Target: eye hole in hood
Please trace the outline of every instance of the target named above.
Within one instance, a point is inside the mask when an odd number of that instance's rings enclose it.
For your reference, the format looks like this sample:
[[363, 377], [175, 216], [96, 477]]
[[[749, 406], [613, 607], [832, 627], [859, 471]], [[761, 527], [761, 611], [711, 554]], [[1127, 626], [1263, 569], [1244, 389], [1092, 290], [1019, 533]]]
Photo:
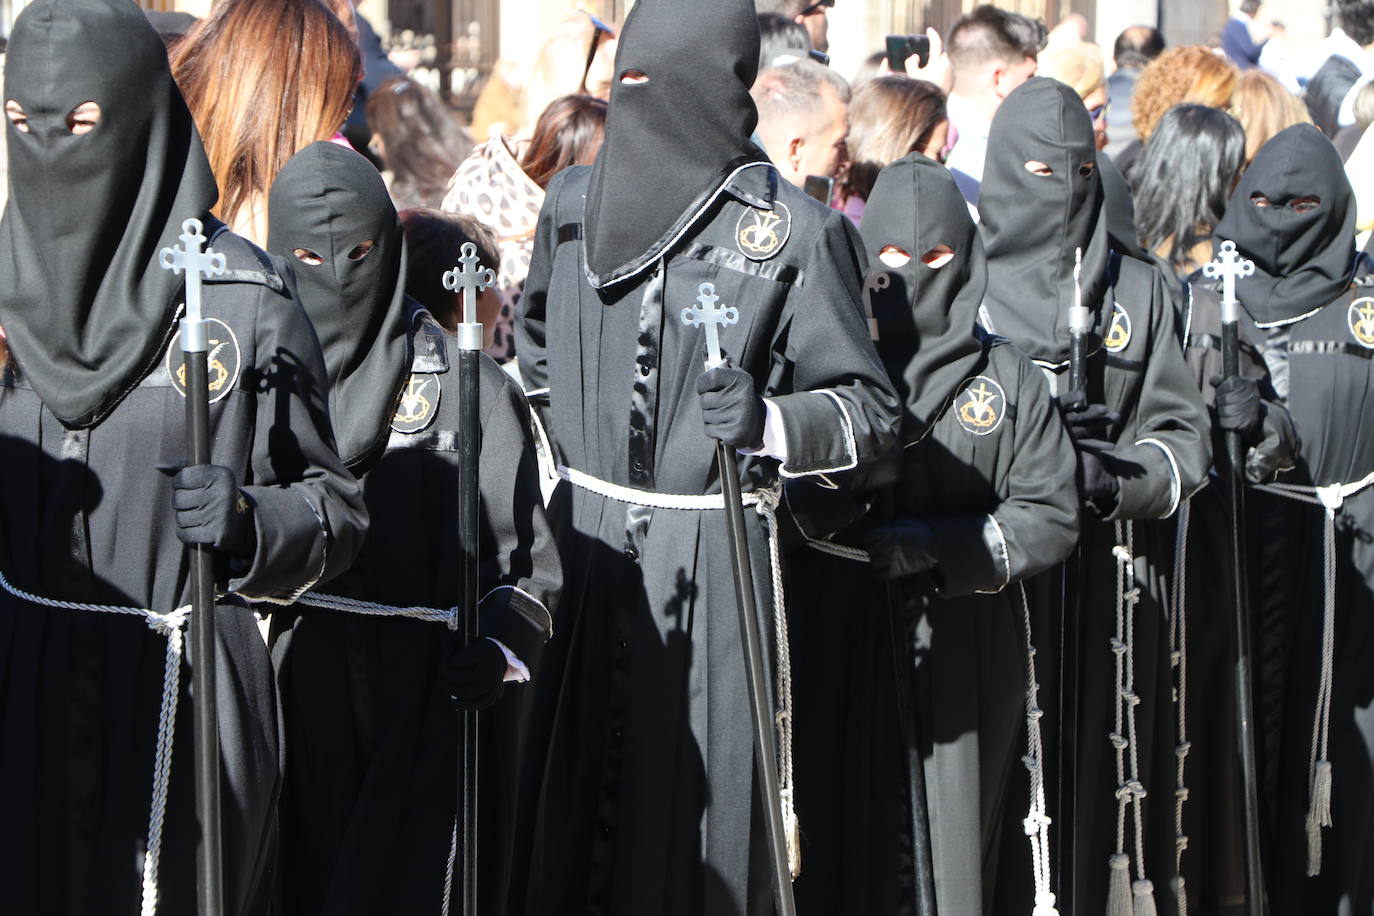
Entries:
[[938, 244], [922, 255], [921, 260], [926, 267], [937, 270], [949, 264], [955, 257], [955, 251], [947, 245]]
[[631, 68], [624, 71], [620, 74], [619, 81], [622, 85], [629, 86], [643, 85], [650, 82], [650, 77], [641, 70]]

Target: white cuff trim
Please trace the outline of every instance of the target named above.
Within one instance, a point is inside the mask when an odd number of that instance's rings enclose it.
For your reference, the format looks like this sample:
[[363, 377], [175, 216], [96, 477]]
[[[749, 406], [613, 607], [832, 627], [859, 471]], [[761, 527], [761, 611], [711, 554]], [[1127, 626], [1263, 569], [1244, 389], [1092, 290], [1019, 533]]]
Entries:
[[1136, 442], [1137, 446], [1150, 445], [1159, 449], [1165, 454], [1171, 474], [1170, 507], [1161, 518], [1171, 518], [1177, 510], [1181, 499], [1181, 476], [1176, 458], [1169, 447], [1159, 440], [1152, 438], [1146, 438]]
[[738, 450], [739, 454], [751, 456], [764, 456], [773, 458], [785, 463], [788, 457], [786, 433], [780, 410], [770, 399], [763, 398], [766, 413], [762, 444], [758, 449]]
[[528, 683], [531, 679], [530, 672], [525, 664], [503, 643], [491, 637], [486, 637], [500, 648], [507, 661], [507, 669], [502, 682], [509, 683]]

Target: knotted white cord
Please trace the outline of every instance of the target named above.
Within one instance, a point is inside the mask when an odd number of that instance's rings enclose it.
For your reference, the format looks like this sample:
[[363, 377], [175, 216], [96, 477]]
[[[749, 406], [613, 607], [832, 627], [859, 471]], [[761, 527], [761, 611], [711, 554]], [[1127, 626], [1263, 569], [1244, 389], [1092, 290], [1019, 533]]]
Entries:
[[1329, 757], [1329, 731], [1334, 677], [1335, 591], [1335, 522], [1345, 500], [1374, 484], [1374, 472], [1359, 481], [1320, 487], [1277, 483], [1257, 486], [1256, 489], [1294, 500], [1323, 507], [1325, 514], [1323, 538], [1323, 572], [1324, 594], [1321, 663], [1309, 764], [1309, 808], [1305, 823], [1308, 843], [1308, 877], [1315, 877], [1322, 872], [1322, 829], [1332, 826], [1331, 804], [1333, 788], [1333, 770]]
[[[776, 511], [780, 501], [780, 490], [776, 489], [750, 491], [741, 495], [741, 505], [753, 508], [764, 521], [768, 544], [774, 615], [775, 659], [775, 724], [778, 744], [779, 798], [786, 836], [790, 871], [794, 879], [801, 873], [800, 838], [794, 802], [792, 739], [793, 720], [790, 655]], [[575, 486], [614, 501], [651, 508], [676, 511], [724, 510], [724, 494], [672, 494], [641, 490], [607, 481], [565, 466], [558, 466], [559, 477]]]
[[417, 606], [400, 607], [380, 604], [347, 597], [324, 594], [312, 591], [306, 593], [299, 599], [299, 603], [308, 606], [368, 616], [391, 617], [400, 617], [448, 624], [451, 629], [455, 628], [458, 617], [458, 608], [451, 608], [446, 610]]
[[166, 638], [167, 646], [164, 663], [163, 685], [154, 762], [153, 783], [147, 845], [143, 865], [141, 900], [141, 916], [154, 916], [158, 903], [158, 873], [171, 770], [179, 692], [184, 629], [189, 618], [191, 607], [185, 606], [167, 614], [130, 607], [49, 599], [16, 587], [0, 572], [0, 586], [13, 597], [24, 602], [50, 608], [143, 617], [150, 628]]
[[1117, 521], [1114, 528], [1119, 544], [1112, 550], [1117, 563], [1117, 632], [1111, 641], [1117, 671], [1115, 729], [1108, 737], [1116, 753], [1118, 787], [1115, 794], [1118, 805], [1117, 846], [1116, 856], [1124, 856], [1126, 847], [1126, 817], [1128, 806], [1132, 808], [1137, 880], [1131, 884], [1135, 896], [1149, 896], [1153, 889], [1145, 875], [1142, 802], [1147, 793], [1139, 777], [1138, 741], [1136, 711], [1141, 699], [1134, 693], [1134, 620], [1141, 593], [1135, 574], [1135, 558], [1133, 544], [1133, 523]]
[[1177, 723], [1175, 813], [1176, 843], [1175, 892], [1178, 916], [1187, 916], [1187, 902], [1182, 865], [1183, 855], [1189, 844], [1189, 839], [1184, 830], [1184, 807], [1189, 795], [1186, 785], [1186, 760], [1191, 747], [1186, 730], [1187, 645], [1186, 626], [1186, 563], [1191, 511], [1191, 502], [1185, 499], [1178, 512], [1175, 552], [1173, 597], [1170, 618], [1170, 661], [1175, 673], [1174, 699]]
[[1055, 895], [1052, 890], [1051, 860], [1049, 831], [1052, 821], [1047, 812], [1041, 724], [1044, 714], [1038, 703], [1037, 651], [1033, 643], [1032, 622], [1024, 587], [1018, 584], [1017, 589], [1020, 599], [1027, 657], [1026, 715], [1027, 719], [1027, 754], [1022, 759], [1030, 778], [1029, 810], [1022, 826], [1031, 846], [1033, 877], [1035, 892], [1033, 916], [1058, 916]]

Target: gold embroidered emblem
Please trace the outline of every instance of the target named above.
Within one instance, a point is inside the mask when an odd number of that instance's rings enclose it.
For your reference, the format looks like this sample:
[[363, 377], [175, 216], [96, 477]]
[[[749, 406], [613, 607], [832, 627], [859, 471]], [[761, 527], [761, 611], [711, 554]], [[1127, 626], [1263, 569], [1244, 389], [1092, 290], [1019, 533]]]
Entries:
[[985, 436], [997, 431], [1005, 417], [1006, 401], [1005, 392], [998, 382], [986, 376], [978, 376], [966, 382], [955, 401], [956, 418], [964, 430], [976, 436]]
[[742, 214], [737, 225], [736, 236], [739, 249], [747, 258], [760, 261], [769, 259], [778, 253], [789, 239], [791, 227], [790, 210], [782, 202], [775, 202], [773, 211], [749, 208]]
[[1119, 303], [1114, 303], [1111, 320], [1104, 344], [1107, 350], [1114, 353], [1122, 351], [1130, 344], [1132, 337], [1132, 324], [1129, 316]]
[[1367, 348], [1374, 349], [1374, 298], [1365, 297], [1355, 300], [1348, 309], [1349, 326], [1352, 334], [1358, 343]]
[[[209, 344], [207, 359], [207, 371], [210, 402], [214, 403], [224, 398], [234, 387], [240, 372], [241, 354], [235, 334], [227, 324], [219, 319], [206, 318]], [[175, 390], [184, 397], [186, 393], [186, 371], [179, 336], [174, 335], [165, 358], [165, 369]]]
[[437, 412], [441, 394], [441, 387], [438, 375], [431, 373], [411, 374], [408, 379], [392, 421], [391, 426], [394, 431], [405, 434], [419, 433], [429, 426]]

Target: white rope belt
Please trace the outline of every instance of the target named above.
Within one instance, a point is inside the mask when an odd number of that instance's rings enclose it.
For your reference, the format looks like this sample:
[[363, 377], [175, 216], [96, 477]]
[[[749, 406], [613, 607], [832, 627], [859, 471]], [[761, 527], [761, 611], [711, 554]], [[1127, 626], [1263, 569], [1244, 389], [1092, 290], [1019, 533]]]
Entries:
[[[754, 508], [764, 521], [767, 535], [773, 602], [776, 670], [775, 681], [776, 703], [775, 722], [778, 745], [779, 794], [786, 835], [790, 870], [794, 878], [800, 874], [800, 838], [794, 803], [793, 750], [793, 721], [790, 656], [779, 540], [776, 513], [780, 498], [779, 490], [774, 489], [741, 494], [741, 505]], [[556, 471], [562, 479], [577, 487], [618, 502], [663, 510], [696, 511], [724, 510], [724, 494], [670, 494], [647, 491], [621, 485], [560, 465]]]
[[171, 769], [179, 691], [184, 629], [189, 619], [190, 607], [185, 606], [165, 615], [146, 609], [49, 599], [15, 587], [0, 572], [0, 587], [20, 601], [50, 608], [142, 617], [150, 628], [167, 639], [153, 779], [147, 846], [143, 865], [141, 907], [141, 916], [154, 916], [158, 903], [158, 872]]
[[1257, 489], [1290, 499], [1323, 507], [1325, 511], [1324, 542], [1324, 604], [1320, 677], [1314, 718], [1309, 770], [1309, 808], [1306, 821], [1308, 848], [1308, 877], [1320, 875], [1322, 865], [1322, 828], [1332, 826], [1331, 807], [1333, 772], [1329, 757], [1329, 738], [1334, 666], [1335, 608], [1335, 519], [1348, 498], [1374, 485], [1374, 472], [1356, 482], [1318, 487], [1278, 483], [1258, 486]]
[[1029, 774], [1030, 794], [1029, 809], [1022, 825], [1031, 847], [1035, 895], [1032, 916], [1058, 916], [1052, 885], [1050, 843], [1050, 828], [1052, 821], [1047, 812], [1041, 721], [1044, 715], [1038, 701], [1037, 651], [1033, 643], [1032, 621], [1024, 587], [1018, 583], [1016, 588], [1020, 598], [1027, 662], [1026, 714], [1027, 724], [1027, 754], [1021, 759]]
[[[1145, 875], [1143, 805], [1147, 792], [1140, 779], [1136, 708], [1142, 702], [1134, 690], [1134, 623], [1141, 592], [1135, 571], [1133, 523], [1115, 522], [1116, 545], [1111, 552], [1117, 563], [1116, 632], [1110, 642], [1116, 668], [1115, 727], [1108, 737], [1115, 751], [1118, 788], [1115, 793], [1118, 808], [1117, 817], [1116, 851], [1109, 861], [1109, 893], [1106, 911], [1109, 916], [1152, 916], [1156, 912], [1152, 883]], [[1128, 808], [1132, 814], [1137, 879], [1130, 878], [1131, 861], [1126, 851], [1126, 829]]]

